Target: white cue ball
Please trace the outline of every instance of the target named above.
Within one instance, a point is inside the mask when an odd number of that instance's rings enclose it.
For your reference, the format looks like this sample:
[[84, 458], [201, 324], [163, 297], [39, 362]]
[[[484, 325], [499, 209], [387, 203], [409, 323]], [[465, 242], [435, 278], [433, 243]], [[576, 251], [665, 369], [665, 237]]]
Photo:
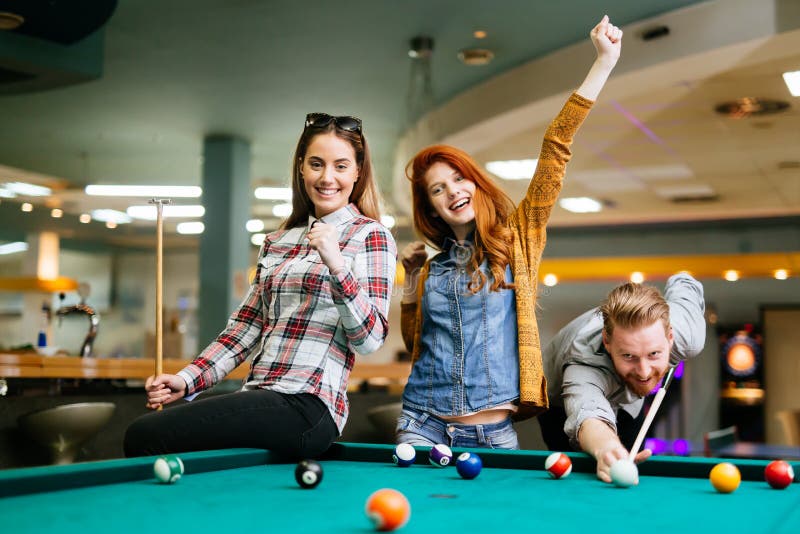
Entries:
[[633, 461], [626, 459], [621, 459], [613, 463], [610, 470], [610, 475], [613, 483], [619, 487], [626, 488], [638, 484], [638, 469]]

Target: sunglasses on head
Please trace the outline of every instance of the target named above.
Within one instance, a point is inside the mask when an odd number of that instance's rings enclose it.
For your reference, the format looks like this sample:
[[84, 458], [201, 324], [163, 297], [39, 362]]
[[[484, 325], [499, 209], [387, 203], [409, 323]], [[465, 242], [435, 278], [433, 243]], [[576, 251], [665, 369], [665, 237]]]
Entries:
[[340, 129], [346, 131], [362, 134], [362, 123], [360, 119], [350, 116], [334, 116], [324, 113], [309, 113], [306, 117], [305, 124], [305, 128], [323, 128], [327, 126], [332, 122]]

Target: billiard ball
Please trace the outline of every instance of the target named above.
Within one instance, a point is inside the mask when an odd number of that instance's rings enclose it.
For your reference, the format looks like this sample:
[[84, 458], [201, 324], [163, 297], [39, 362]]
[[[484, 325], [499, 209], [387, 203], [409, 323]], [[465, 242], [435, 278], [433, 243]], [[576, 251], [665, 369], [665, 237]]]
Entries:
[[618, 487], [625, 488], [638, 484], [638, 468], [632, 460], [626, 459], [619, 459], [612, 464], [610, 470], [610, 476], [613, 483]]
[[166, 455], [156, 459], [153, 465], [153, 470], [155, 478], [162, 484], [172, 484], [180, 479], [184, 472], [184, 466], [182, 461], [178, 456], [170, 455]]
[[545, 468], [553, 478], [558, 479], [566, 477], [571, 473], [572, 465], [570, 458], [566, 454], [559, 452], [555, 452], [548, 456], [545, 462]]
[[301, 488], [308, 489], [314, 488], [322, 481], [323, 475], [323, 470], [320, 464], [313, 460], [302, 460], [297, 465], [295, 469], [295, 479]]
[[365, 507], [365, 513], [372, 522], [375, 529], [382, 531], [392, 531], [405, 525], [410, 517], [410, 504], [404, 495], [395, 489], [385, 488], [376, 491], [368, 497]]
[[478, 455], [473, 453], [465, 452], [458, 456], [456, 463], [456, 469], [460, 476], [465, 479], [473, 479], [479, 475], [482, 469], [482, 461]]
[[444, 467], [450, 464], [452, 460], [452, 451], [447, 445], [441, 444], [437, 444], [429, 451], [429, 460], [431, 464], [440, 467]]
[[767, 482], [772, 488], [779, 489], [783, 489], [790, 485], [794, 479], [794, 472], [792, 466], [787, 462], [780, 460], [769, 462], [765, 469], [765, 478]]
[[405, 443], [401, 443], [395, 447], [392, 458], [394, 463], [400, 467], [406, 467], [411, 465], [415, 462], [416, 456], [416, 451], [412, 445]]
[[712, 485], [719, 493], [731, 493], [737, 489], [741, 481], [741, 474], [736, 466], [727, 462], [716, 464], [711, 470], [709, 478]]

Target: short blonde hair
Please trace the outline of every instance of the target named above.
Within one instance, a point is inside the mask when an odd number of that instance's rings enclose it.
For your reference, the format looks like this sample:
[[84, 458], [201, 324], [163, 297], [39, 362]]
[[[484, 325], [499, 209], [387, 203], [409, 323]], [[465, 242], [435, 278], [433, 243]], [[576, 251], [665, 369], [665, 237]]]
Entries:
[[619, 286], [610, 292], [598, 310], [603, 315], [604, 331], [607, 336], [611, 337], [615, 328], [619, 327], [629, 329], [649, 326], [660, 319], [667, 334], [670, 326], [669, 306], [656, 287], [629, 282]]

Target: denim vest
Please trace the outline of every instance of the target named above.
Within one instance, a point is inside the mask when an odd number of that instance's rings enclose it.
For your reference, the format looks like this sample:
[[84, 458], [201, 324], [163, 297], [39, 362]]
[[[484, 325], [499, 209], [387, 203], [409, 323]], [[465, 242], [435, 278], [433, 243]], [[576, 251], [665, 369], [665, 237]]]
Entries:
[[[471, 414], [519, 399], [519, 374], [518, 339], [515, 292], [511, 290], [489, 291], [491, 275], [485, 260], [479, 268], [487, 275], [487, 282], [477, 294], [472, 294], [468, 287], [471, 277], [465, 268], [471, 254], [472, 244], [468, 242], [455, 243], [451, 240], [446, 249], [431, 260], [422, 298], [422, 324], [420, 357], [413, 366], [403, 397], [404, 405], [441, 416], [454, 416]], [[512, 270], [507, 266], [505, 280], [513, 282]]]

